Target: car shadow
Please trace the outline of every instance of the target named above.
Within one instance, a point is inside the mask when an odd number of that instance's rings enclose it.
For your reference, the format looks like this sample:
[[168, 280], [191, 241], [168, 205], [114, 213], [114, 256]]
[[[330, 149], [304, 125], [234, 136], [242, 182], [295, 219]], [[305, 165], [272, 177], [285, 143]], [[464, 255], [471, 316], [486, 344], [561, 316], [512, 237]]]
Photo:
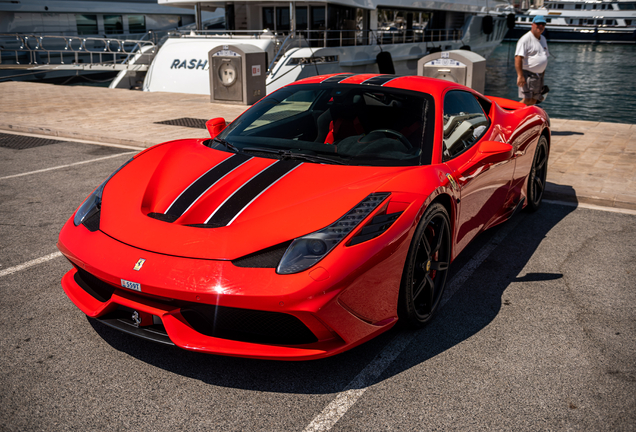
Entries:
[[578, 203], [579, 201], [575, 190], [572, 186], [568, 185], [563, 185], [547, 181], [544, 194], [544, 199], [549, 200], [556, 200], [568, 202], [573, 203]]
[[121, 333], [91, 318], [87, 318], [94, 329], [108, 344], [140, 361], [179, 375], [202, 381], [210, 385], [266, 392], [310, 394], [336, 393], [345, 389], [357, 374], [369, 364], [391, 341], [399, 332], [408, 331], [413, 333], [413, 339], [409, 345], [377, 380], [384, 380], [424, 362], [453, 347], [477, 333], [495, 319], [501, 309], [508, 304], [503, 297], [506, 289], [511, 283], [554, 280], [563, 276], [555, 273], [530, 273], [518, 276], [548, 232], [570, 214], [576, 207], [545, 203], [536, 213], [521, 212], [510, 221], [483, 233], [460, 254], [451, 266], [449, 280], [503, 229], [517, 218], [522, 218], [441, 309], [433, 321], [424, 329], [415, 331], [401, 330], [399, 326], [362, 345], [344, 353], [326, 359], [302, 362], [284, 362], [225, 357], [196, 353], [154, 343]]
[[580, 135], [584, 135], [584, 133], [583, 132], [567, 131], [551, 131], [551, 135], [554, 136], [567, 136]]

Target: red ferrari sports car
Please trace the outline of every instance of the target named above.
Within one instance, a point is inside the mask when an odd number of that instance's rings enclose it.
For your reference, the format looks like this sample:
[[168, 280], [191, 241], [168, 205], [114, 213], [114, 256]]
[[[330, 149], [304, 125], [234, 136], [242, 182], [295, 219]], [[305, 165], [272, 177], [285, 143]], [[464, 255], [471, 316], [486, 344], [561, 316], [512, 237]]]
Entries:
[[86, 314], [127, 333], [190, 350], [223, 355], [288, 360], [314, 359], [341, 353], [386, 331], [400, 320], [418, 328], [430, 321], [440, 303], [450, 263], [478, 233], [507, 219], [524, 206], [534, 211], [540, 205], [546, 179], [550, 140], [549, 118], [540, 107], [527, 107], [514, 101], [484, 96], [464, 86], [440, 80], [411, 76], [337, 74], [317, 76], [293, 83], [263, 98], [230, 124], [219, 118], [207, 122], [212, 139], [185, 139], [157, 145], [138, 153], [95, 189], [63, 227], [57, 246], [74, 266], [61, 280], [68, 297]]

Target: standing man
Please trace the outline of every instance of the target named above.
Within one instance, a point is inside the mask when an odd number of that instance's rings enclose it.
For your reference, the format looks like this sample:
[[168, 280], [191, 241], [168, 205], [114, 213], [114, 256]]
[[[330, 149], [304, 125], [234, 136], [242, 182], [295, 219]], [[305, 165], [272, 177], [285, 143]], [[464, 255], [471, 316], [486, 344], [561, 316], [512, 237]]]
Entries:
[[521, 102], [527, 105], [533, 105], [544, 100], [541, 94], [544, 84], [544, 72], [546, 68], [549, 54], [545, 37], [541, 35], [544, 32], [546, 23], [544, 16], [538, 15], [532, 20], [531, 30], [520, 38], [516, 46], [515, 57], [515, 67], [517, 74], [517, 84], [519, 88], [519, 97], [522, 98]]

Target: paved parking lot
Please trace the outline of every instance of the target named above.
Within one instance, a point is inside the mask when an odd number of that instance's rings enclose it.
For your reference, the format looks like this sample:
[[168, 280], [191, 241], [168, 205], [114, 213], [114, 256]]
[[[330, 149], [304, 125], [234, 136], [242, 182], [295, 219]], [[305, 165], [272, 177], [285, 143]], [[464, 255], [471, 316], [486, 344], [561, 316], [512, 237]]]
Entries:
[[140, 340], [111, 329], [83, 315], [64, 294], [59, 281], [71, 265], [56, 252], [56, 237], [62, 225], [89, 192], [132, 154], [130, 149], [58, 141], [20, 150], [0, 146], [0, 426], [0, 430], [16, 431], [33, 430], [419, 430], [636, 430], [636, 268], [636, 214], [547, 203], [535, 214], [522, 213], [504, 224], [483, 234], [452, 266], [450, 294], [436, 319], [426, 328], [416, 332], [397, 329], [342, 355], [319, 361], [292, 363], [228, 358], [197, 354]]

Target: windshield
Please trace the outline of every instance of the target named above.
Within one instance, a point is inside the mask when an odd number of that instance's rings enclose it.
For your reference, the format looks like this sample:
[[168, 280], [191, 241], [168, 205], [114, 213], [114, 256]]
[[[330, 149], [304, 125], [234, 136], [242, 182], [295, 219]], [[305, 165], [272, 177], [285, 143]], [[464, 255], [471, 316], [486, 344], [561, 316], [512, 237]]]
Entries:
[[433, 99], [429, 94], [374, 86], [324, 83], [319, 84], [293, 85], [279, 90], [266, 97], [238, 118], [208, 145], [223, 150], [243, 152], [265, 157], [300, 159], [311, 162], [354, 165], [403, 166], [430, 163], [433, 132]]

